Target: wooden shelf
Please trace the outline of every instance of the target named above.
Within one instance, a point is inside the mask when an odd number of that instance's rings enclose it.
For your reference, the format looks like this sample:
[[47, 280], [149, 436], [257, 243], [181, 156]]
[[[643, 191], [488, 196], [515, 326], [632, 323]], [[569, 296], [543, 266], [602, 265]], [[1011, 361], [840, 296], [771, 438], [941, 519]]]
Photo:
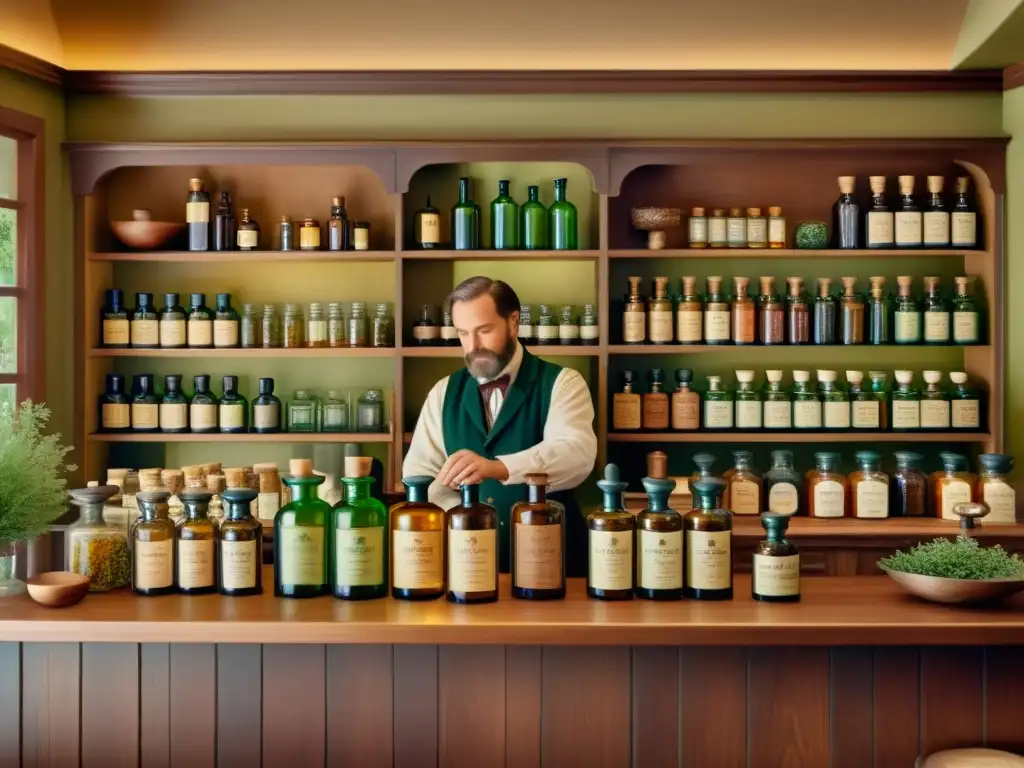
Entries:
[[[558, 345], [542, 346], [530, 345], [531, 353], [540, 357], [557, 357], [561, 356], [574, 357], [597, 357], [602, 349], [598, 346], [562, 346]], [[462, 358], [465, 354], [461, 347], [414, 347], [406, 346], [401, 348], [401, 355], [406, 358]]]
[[87, 436], [89, 441], [107, 443], [296, 443], [301, 444], [324, 443], [390, 443], [392, 439], [390, 433], [281, 433], [268, 434], [248, 433], [161, 433], [93, 433]]
[[396, 257], [395, 251], [235, 251], [199, 251], [113, 252], [92, 253], [89, 258], [94, 261], [129, 263], [214, 263], [287, 262], [344, 262], [393, 261]]
[[603, 251], [597, 250], [446, 250], [437, 249], [435, 250], [416, 250], [402, 251], [401, 256], [403, 260], [540, 260], [546, 261], [557, 260], [595, 260], [601, 257]]
[[293, 349], [273, 348], [269, 349], [259, 348], [237, 348], [219, 349], [197, 348], [163, 349], [118, 349], [94, 348], [89, 350], [89, 356], [102, 358], [113, 357], [142, 358], [228, 358], [232, 359], [321, 358], [363, 358], [367, 357], [382, 358], [391, 358], [396, 356], [397, 352], [395, 348], [309, 348]]
[[671, 344], [661, 345], [647, 344], [639, 345], [613, 344], [608, 347], [609, 354], [620, 355], [671, 355], [701, 353], [717, 353], [729, 351], [737, 351], [762, 350], [766, 352], [786, 350], [912, 350], [987, 349], [989, 345], [927, 345], [923, 344], [907, 345], [872, 345], [868, 344], [850, 345], [835, 344], [831, 345], [799, 345], [783, 344], [775, 345], [753, 344], [744, 345], [726, 344]]
[[801, 432], [790, 431], [782, 432], [763, 431], [759, 432], [716, 432], [695, 431], [691, 432], [646, 433], [642, 432], [609, 432], [607, 441], [622, 443], [741, 443], [826, 443], [883, 442], [887, 443], [910, 442], [927, 442], [946, 443], [983, 442], [992, 438], [988, 432], [877, 432], [867, 431], [863, 433], [847, 432], [825, 432], [821, 431]]
[[701, 258], [709, 259], [726, 258], [831, 258], [837, 259], [856, 258], [921, 257], [938, 257], [947, 256], [960, 257], [970, 254], [986, 253], [980, 250], [946, 249], [799, 249], [792, 248], [774, 249], [735, 249], [721, 248], [691, 249], [678, 249], [647, 250], [641, 249], [617, 249], [608, 251], [608, 258], [613, 259], [656, 259]]

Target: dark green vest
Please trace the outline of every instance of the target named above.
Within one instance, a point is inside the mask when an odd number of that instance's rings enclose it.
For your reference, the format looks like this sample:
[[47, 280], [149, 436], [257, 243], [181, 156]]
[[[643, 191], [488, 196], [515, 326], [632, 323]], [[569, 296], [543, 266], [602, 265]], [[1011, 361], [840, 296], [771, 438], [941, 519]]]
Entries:
[[[477, 381], [465, 368], [451, 375], [446, 391], [442, 414], [443, 437], [446, 451], [449, 455], [465, 448], [492, 460], [498, 456], [516, 453], [542, 442], [554, 384], [561, 367], [535, 357], [523, 347], [523, 360], [515, 380], [506, 393], [497, 419], [491, 429], [487, 430], [484, 406]], [[510, 554], [509, 519], [511, 507], [526, 498], [526, 485], [505, 485], [492, 479], [481, 483], [480, 500], [497, 507], [499, 515], [499, 563], [502, 573], [510, 570]], [[585, 576], [586, 527], [572, 491], [562, 491], [548, 496], [566, 506], [567, 575], [572, 576]]]

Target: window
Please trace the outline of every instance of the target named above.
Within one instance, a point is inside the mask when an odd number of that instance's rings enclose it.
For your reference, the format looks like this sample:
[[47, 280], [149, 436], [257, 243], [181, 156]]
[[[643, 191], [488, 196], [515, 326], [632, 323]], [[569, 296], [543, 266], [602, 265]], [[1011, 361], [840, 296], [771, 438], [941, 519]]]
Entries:
[[39, 402], [43, 397], [42, 305], [43, 211], [43, 120], [0, 107], [0, 406], [30, 398]]

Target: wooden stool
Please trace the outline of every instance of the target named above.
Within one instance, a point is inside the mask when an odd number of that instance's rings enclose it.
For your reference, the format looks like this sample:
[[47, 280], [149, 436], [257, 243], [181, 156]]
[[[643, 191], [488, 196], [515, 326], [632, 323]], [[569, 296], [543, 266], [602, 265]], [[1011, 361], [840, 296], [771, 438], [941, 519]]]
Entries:
[[999, 750], [980, 748], [968, 748], [947, 750], [935, 753], [923, 759], [919, 758], [916, 763], [916, 768], [1024, 768], [1024, 757]]

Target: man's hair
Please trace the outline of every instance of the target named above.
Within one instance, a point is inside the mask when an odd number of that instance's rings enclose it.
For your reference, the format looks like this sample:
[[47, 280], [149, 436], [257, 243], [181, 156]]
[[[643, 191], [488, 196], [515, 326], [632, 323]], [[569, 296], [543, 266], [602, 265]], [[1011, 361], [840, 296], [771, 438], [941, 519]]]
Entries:
[[472, 301], [486, 294], [493, 298], [498, 315], [506, 320], [510, 318], [512, 313], [520, 311], [520, 301], [514, 290], [506, 282], [493, 280], [484, 276], [474, 276], [463, 281], [448, 295], [446, 302], [450, 311], [454, 304], [461, 301]]

